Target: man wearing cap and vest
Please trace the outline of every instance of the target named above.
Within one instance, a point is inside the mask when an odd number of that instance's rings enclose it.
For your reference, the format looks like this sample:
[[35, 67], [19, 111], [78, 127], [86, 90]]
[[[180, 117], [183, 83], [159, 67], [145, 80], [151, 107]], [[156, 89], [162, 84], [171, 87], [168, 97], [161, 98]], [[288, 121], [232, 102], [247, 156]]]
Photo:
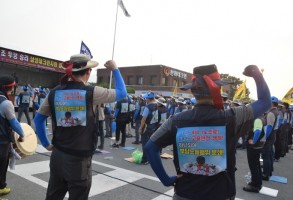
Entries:
[[243, 188], [244, 191], [258, 193], [262, 187], [262, 173], [260, 160], [262, 149], [264, 145], [265, 141], [265, 135], [263, 127], [263, 122], [264, 120], [263, 115], [262, 117], [249, 121], [247, 126], [248, 126], [247, 150], [247, 156], [248, 164], [251, 174], [251, 181], [244, 187]]
[[141, 95], [139, 95], [138, 98], [137, 102], [136, 102], [134, 114], [133, 120], [135, 123], [135, 141], [131, 143], [134, 144], [139, 144], [141, 140], [140, 139], [139, 129], [141, 122], [143, 112], [146, 104], [145, 105], [144, 97], [143, 99]]
[[6, 178], [9, 161], [9, 154], [10, 156], [12, 146], [11, 143], [14, 142], [14, 138], [13, 131], [14, 131], [20, 136], [18, 140], [20, 142], [24, 142], [24, 134], [22, 128], [16, 118], [13, 103], [9, 100], [8, 96], [13, 90], [16, 83], [12, 76], [5, 75], [0, 77], [0, 196], [7, 194], [11, 191], [9, 187], [7, 187]]
[[278, 116], [278, 108], [277, 110], [278, 102], [278, 98], [273, 96], [271, 98], [271, 103], [272, 101], [271, 107], [267, 112], [265, 116], [265, 129], [264, 127], [265, 133], [265, 137], [266, 141], [262, 150], [263, 166], [263, 174], [262, 179], [266, 181], [268, 181], [270, 176], [272, 176], [274, 159], [273, 150], [273, 146], [276, 139], [276, 135], [278, 130], [277, 120]]
[[281, 156], [281, 131], [283, 124], [284, 115], [283, 106], [281, 102], [276, 98], [272, 98], [272, 101], [279, 101], [275, 103], [277, 104], [278, 113], [277, 117], [276, 124], [274, 127], [274, 129], [277, 129], [275, 136], [274, 149], [274, 158], [273, 158], [275, 162], [278, 162]]
[[289, 109], [289, 104], [285, 102], [283, 104], [283, 108], [284, 116], [281, 131], [282, 138], [281, 143], [281, 157], [283, 157], [289, 152], [288, 143], [289, 133], [290, 129], [291, 113]]
[[188, 110], [186, 104], [186, 102], [185, 102], [183, 97], [179, 97], [176, 101], [178, 106], [176, 108], [174, 114], [178, 114], [184, 111]]
[[[234, 199], [236, 194], [235, 179], [235, 164], [236, 160], [235, 155], [236, 150], [235, 143], [236, 139], [240, 137], [240, 129], [243, 123], [261, 116], [264, 112], [270, 108], [271, 102], [269, 89], [260, 71], [257, 66], [251, 65], [245, 68], [244, 75], [254, 78], [257, 88], [258, 100], [248, 105], [224, 110], [223, 102], [220, 91], [220, 87], [227, 83], [222, 81], [215, 65], [208, 65], [194, 68], [192, 82], [182, 87], [183, 90], [191, 89], [192, 94], [196, 97], [197, 101], [192, 110], [186, 111], [170, 118], [153, 134], [144, 149], [147, 155], [152, 168], [158, 177], [165, 186], [175, 186], [175, 193], [172, 199], [213, 200], [219, 200]], [[177, 174], [176, 176], [169, 176], [166, 172], [162, 164], [159, 154], [160, 148], [169, 145], [173, 145], [174, 155], [174, 163]], [[197, 157], [204, 157], [205, 168], [198, 168]]]
[[22, 91], [17, 98], [16, 103], [17, 101], [18, 109], [18, 121], [20, 122], [22, 117], [23, 111], [25, 115], [26, 116], [27, 122], [30, 126], [31, 125], [31, 121], [29, 115], [29, 110], [30, 96], [31, 96], [29, 92], [28, 93], [28, 88], [25, 84], [22, 88], [23, 89], [23, 93]]
[[[61, 80], [61, 84], [52, 90], [41, 105], [34, 119], [37, 134], [42, 145], [48, 150], [52, 151], [50, 162], [50, 178], [46, 196], [46, 200], [63, 200], [67, 191], [69, 194], [69, 199], [74, 199], [83, 200], [88, 199], [89, 192], [91, 187], [92, 178], [91, 169], [92, 157], [97, 145], [97, 130], [95, 124], [95, 117], [94, 110], [97, 104], [102, 104], [111, 102], [122, 99], [126, 96], [126, 91], [124, 82], [115, 62], [110, 60], [105, 63], [105, 67], [113, 71], [115, 82], [115, 89], [108, 89], [96, 86], [95, 87], [86, 85], [91, 73], [92, 68], [98, 66], [98, 62], [91, 60], [89, 56], [81, 54], [71, 56], [70, 60], [63, 63], [66, 73]], [[65, 126], [56, 123], [65, 115], [66, 112], [71, 112], [71, 117], [79, 119], [79, 123], [72, 126]], [[49, 141], [46, 133], [45, 122], [49, 115], [52, 117], [53, 129], [53, 134], [52, 143]]]
[[[115, 139], [115, 143], [111, 147], [118, 148], [120, 147], [118, 146], [125, 147], [126, 137], [126, 126], [130, 119], [129, 106], [129, 102], [128, 97], [125, 97], [125, 98], [119, 101], [117, 101], [116, 107], [114, 112], [113, 121], [117, 122], [116, 123]], [[121, 143], [119, 143], [120, 137], [120, 131], [121, 133]]]
[[146, 99], [146, 105], [142, 115], [141, 123], [139, 128], [139, 132], [141, 135], [142, 146], [143, 150], [143, 154], [141, 162], [141, 164], [148, 164], [148, 160], [144, 147], [153, 133], [154, 133], [157, 128], [158, 120], [158, 106], [156, 102], [154, 93], [150, 91], [145, 94], [142, 97]]

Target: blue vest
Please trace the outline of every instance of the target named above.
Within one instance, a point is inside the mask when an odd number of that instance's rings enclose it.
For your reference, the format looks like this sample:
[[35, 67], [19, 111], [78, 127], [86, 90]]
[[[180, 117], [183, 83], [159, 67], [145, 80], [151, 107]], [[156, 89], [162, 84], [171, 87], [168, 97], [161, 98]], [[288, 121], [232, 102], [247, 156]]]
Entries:
[[40, 106], [46, 97], [46, 94], [42, 93], [38, 94], [38, 103]]
[[[214, 108], [212, 105], [196, 104], [193, 110], [189, 110], [174, 116], [172, 120], [171, 134], [174, 139], [173, 145], [174, 159], [174, 163], [177, 173], [184, 175], [178, 181], [175, 187], [176, 192], [179, 196], [190, 199], [212, 199], [223, 200], [233, 196], [236, 194], [235, 181], [235, 153], [236, 151], [235, 142], [238, 137], [235, 133], [235, 115], [232, 109], [222, 110]], [[221, 127], [225, 127], [226, 137], [226, 166], [227, 166], [226, 170], [220, 172], [212, 176], [201, 175], [189, 173], [185, 173], [180, 170], [176, 137], [179, 128], [196, 127], [212, 127], [210, 126]], [[191, 132], [187, 132], [185, 137], [194, 137]], [[198, 157], [194, 151], [194, 161]], [[209, 191], [213, 190], [214, 192], [216, 187], [218, 192], [212, 193]], [[214, 134], [210, 134], [211, 139]], [[204, 194], [204, 196], [199, 196], [199, 194]], [[189, 155], [193, 156], [192, 151]], [[208, 145], [210, 143], [206, 140]]]
[[131, 113], [129, 111], [129, 101], [127, 99], [123, 99], [119, 101], [118, 101], [116, 105], [116, 108], [119, 109], [119, 110], [116, 117], [116, 121], [119, 122], [126, 123], [130, 122], [131, 118], [130, 120], [131, 115], [130, 115]]
[[[157, 128], [158, 121], [158, 105], [155, 103], [150, 103], [145, 106], [149, 109], [149, 113], [146, 119], [146, 122], [145, 122], [147, 125], [147, 130], [152, 130]], [[156, 117], [157, 119], [155, 119]]]
[[29, 107], [30, 97], [30, 93], [26, 91], [27, 92], [21, 92], [19, 95], [19, 106], [23, 108], [27, 108]]
[[[98, 134], [95, 121], [95, 116], [92, 103], [94, 87], [88, 86], [81, 82], [70, 82], [66, 85], [58, 86], [53, 90], [49, 94], [49, 102], [50, 108], [52, 115], [53, 131], [53, 135], [52, 144], [58, 149], [66, 153], [77, 156], [83, 157], [87, 157], [92, 155], [96, 149], [97, 143]], [[68, 119], [59, 117], [65, 113], [65, 116], [67, 112], [71, 111], [73, 117]], [[78, 123], [79, 121], [81, 124], [74, 125], [74, 123]], [[74, 102], [81, 103], [78, 105]], [[65, 101], [66, 103], [64, 107]]]
[[[0, 114], [0, 144], [6, 144], [13, 141], [13, 133], [8, 120], [5, 118], [3, 118]], [[7, 100], [7, 99], [1, 91], [0, 93], [0, 105], [3, 101]]]

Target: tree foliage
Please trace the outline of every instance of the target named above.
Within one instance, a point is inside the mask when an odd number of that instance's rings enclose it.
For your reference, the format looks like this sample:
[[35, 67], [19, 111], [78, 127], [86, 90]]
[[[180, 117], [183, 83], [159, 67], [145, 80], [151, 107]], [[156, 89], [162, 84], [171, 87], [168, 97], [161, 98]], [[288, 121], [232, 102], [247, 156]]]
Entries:
[[[232, 84], [229, 84], [230, 86], [226, 93], [228, 94], [228, 98], [231, 99], [233, 99], [235, 93], [239, 85], [243, 83], [244, 82], [240, 79], [236, 77], [232, 76], [231, 76], [228, 74], [220, 74], [222, 80], [230, 82]], [[250, 92], [248, 88], [246, 86], [246, 96], [243, 100], [242, 98], [241, 101], [245, 102], [250, 100], [249, 97]]]

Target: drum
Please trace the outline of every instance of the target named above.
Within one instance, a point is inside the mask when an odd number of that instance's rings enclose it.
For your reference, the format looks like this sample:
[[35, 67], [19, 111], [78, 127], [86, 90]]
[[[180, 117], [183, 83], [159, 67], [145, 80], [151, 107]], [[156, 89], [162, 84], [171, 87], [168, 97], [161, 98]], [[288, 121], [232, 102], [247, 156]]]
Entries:
[[16, 133], [14, 133], [15, 142], [13, 145], [13, 147], [18, 154], [23, 158], [30, 155], [34, 154], [37, 148], [37, 137], [34, 131], [31, 126], [25, 123], [20, 123], [24, 133], [24, 142], [18, 142], [19, 135]]

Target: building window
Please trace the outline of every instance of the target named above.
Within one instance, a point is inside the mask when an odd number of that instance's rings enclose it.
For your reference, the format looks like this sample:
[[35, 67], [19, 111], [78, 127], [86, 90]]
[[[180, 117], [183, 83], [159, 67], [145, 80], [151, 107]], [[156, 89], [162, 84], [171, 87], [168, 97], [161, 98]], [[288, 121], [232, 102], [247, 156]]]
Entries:
[[177, 84], [177, 80], [175, 79], [173, 79], [173, 83], [172, 86], [177, 86], [175, 85], [179, 86]]
[[104, 80], [103, 81], [103, 76], [99, 76], [98, 81], [98, 83], [102, 83]]
[[150, 85], [155, 85], [158, 83], [156, 82], [157, 76], [155, 75], [151, 75], [150, 78]]
[[137, 79], [137, 84], [139, 85], [143, 85], [143, 76], [139, 76]]
[[128, 78], [128, 85], [134, 85], [134, 77], [132, 76], [128, 76], [127, 80]]
[[168, 78], [166, 77], [162, 77], [161, 84], [163, 86], [167, 86], [168, 84]]
[[181, 81], [180, 87], [181, 86], [182, 86], [186, 84], [185, 81]]

